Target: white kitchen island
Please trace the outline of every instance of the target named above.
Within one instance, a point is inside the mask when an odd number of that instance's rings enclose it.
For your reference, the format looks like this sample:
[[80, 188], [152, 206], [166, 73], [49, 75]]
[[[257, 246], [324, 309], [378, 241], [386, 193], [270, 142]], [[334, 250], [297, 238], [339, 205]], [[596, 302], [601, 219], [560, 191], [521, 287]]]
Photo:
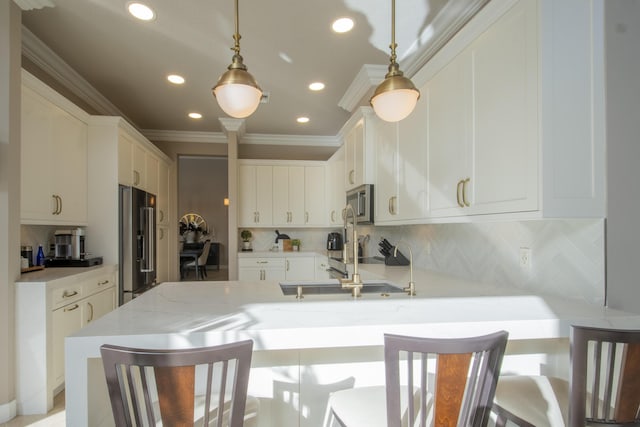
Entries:
[[[346, 295], [310, 295], [299, 301], [295, 296], [283, 296], [277, 282], [194, 282], [164, 283], [94, 322], [66, 339], [66, 416], [68, 426], [84, 426], [113, 425], [99, 355], [99, 347], [104, 343], [145, 348], [186, 348], [221, 344], [250, 338], [255, 342], [249, 393], [260, 398], [259, 426], [320, 426], [324, 415], [324, 405], [327, 394], [334, 389], [352, 385], [382, 384], [384, 380], [382, 345], [384, 333], [424, 336], [468, 336], [488, 333], [503, 329], [511, 334], [502, 372], [567, 374], [568, 361], [568, 337], [570, 324], [603, 325], [624, 328], [640, 328], [640, 316], [555, 297], [528, 295], [513, 289], [497, 288], [421, 271], [416, 271], [417, 296], [366, 294], [356, 300]], [[408, 274], [408, 268], [367, 265], [362, 274], [365, 279], [384, 276], [404, 287]]]

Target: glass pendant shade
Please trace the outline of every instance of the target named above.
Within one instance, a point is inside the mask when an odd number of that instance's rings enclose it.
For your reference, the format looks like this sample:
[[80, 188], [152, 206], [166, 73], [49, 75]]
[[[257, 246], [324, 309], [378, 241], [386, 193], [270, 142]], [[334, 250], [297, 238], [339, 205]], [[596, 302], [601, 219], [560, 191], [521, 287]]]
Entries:
[[246, 70], [238, 69], [229, 69], [220, 78], [217, 85], [213, 89], [213, 93], [217, 100], [219, 105], [224, 112], [230, 116], [236, 118], [246, 118], [255, 112], [260, 102], [262, 96], [262, 92], [252, 76]]
[[243, 62], [243, 58], [240, 54], [239, 11], [238, 0], [235, 0], [235, 32], [233, 36], [234, 42], [232, 62], [219, 79], [216, 85], [212, 90], [213, 94], [222, 110], [231, 117], [238, 118], [245, 118], [251, 115], [257, 108], [262, 97], [262, 91], [253, 76], [248, 72], [246, 67]]
[[370, 102], [377, 116], [388, 122], [396, 122], [404, 119], [412, 112], [415, 107], [420, 94], [409, 79], [403, 76], [394, 76], [386, 78], [377, 88]]
[[389, 47], [391, 48], [390, 64], [388, 68], [388, 72], [382, 82], [376, 89], [370, 101], [376, 115], [387, 122], [397, 122], [407, 117], [414, 109], [420, 96], [420, 92], [414, 85], [411, 80], [405, 77], [399, 67], [396, 61], [395, 24], [395, 0], [392, 0], [392, 20], [391, 43]]

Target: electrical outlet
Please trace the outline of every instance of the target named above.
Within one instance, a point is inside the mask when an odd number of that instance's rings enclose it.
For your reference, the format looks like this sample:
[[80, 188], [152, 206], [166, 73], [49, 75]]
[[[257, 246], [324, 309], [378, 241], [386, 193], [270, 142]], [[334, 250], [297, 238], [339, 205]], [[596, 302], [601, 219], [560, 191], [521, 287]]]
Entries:
[[519, 263], [522, 269], [528, 270], [531, 269], [531, 258], [532, 254], [531, 253], [531, 249], [526, 247], [520, 247], [519, 258]]

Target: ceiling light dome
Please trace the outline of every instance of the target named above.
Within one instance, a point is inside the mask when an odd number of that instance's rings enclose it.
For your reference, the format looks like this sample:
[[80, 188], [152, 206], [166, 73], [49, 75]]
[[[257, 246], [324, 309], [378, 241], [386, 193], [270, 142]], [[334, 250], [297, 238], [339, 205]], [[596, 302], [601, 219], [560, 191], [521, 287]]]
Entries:
[[236, 118], [245, 118], [251, 115], [257, 108], [260, 102], [262, 95], [262, 91], [253, 77], [248, 71], [243, 62], [243, 58], [240, 54], [240, 47], [239, 42], [241, 37], [239, 33], [238, 0], [235, 0], [235, 33], [233, 37], [235, 42], [232, 61], [227, 70], [219, 79], [216, 85], [212, 90], [214, 95], [223, 111], [230, 116]]

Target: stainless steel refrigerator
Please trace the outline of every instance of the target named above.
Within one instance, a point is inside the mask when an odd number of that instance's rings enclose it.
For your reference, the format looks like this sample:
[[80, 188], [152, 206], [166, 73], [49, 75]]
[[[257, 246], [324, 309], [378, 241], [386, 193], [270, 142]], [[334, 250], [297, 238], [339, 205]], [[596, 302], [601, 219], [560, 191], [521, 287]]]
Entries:
[[119, 304], [124, 304], [154, 286], [156, 281], [156, 259], [155, 236], [156, 230], [155, 211], [156, 199], [154, 195], [133, 187], [119, 186], [119, 227], [120, 231], [119, 236], [119, 281], [120, 285]]

